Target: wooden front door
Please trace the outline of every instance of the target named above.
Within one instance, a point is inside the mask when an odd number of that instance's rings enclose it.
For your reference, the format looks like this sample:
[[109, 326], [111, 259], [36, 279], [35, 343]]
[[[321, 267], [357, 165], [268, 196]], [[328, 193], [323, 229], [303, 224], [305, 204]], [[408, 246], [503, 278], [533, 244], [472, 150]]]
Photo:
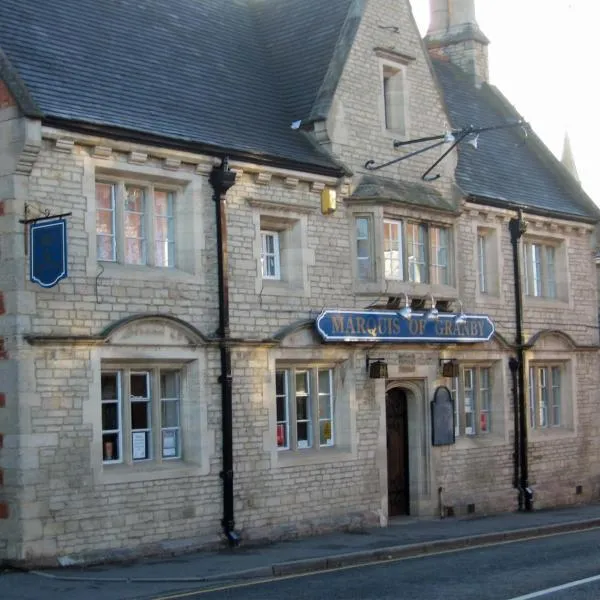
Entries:
[[389, 516], [408, 515], [410, 506], [409, 501], [408, 438], [407, 398], [405, 391], [397, 387], [387, 392], [386, 399], [387, 445], [388, 498], [389, 502]]

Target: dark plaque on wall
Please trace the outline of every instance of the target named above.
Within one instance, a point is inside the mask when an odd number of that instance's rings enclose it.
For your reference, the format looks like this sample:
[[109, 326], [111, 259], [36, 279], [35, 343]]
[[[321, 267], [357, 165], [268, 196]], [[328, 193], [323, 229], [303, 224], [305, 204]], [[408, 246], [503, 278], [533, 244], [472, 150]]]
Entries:
[[432, 442], [433, 446], [451, 445], [455, 443], [454, 405], [450, 390], [445, 386], [440, 386], [435, 391], [433, 399], [431, 403], [432, 431]]

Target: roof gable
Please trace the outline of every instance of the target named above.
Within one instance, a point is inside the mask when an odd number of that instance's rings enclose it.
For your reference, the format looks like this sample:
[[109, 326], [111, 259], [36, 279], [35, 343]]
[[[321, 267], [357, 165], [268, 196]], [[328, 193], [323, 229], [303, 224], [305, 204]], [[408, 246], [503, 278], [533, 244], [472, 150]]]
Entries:
[[[534, 133], [530, 133], [526, 141], [518, 127], [487, 132], [481, 136], [476, 150], [469, 144], [461, 144], [458, 149], [458, 163], [455, 176], [458, 184], [466, 195], [513, 204], [517, 204], [530, 209], [550, 213], [567, 218], [577, 218], [594, 221], [600, 218], [600, 210]], [[478, 127], [490, 126], [521, 118], [515, 109], [497, 89], [485, 83], [478, 89], [461, 69], [447, 61], [433, 58], [433, 63], [443, 94], [452, 126], [457, 129], [470, 125]]]

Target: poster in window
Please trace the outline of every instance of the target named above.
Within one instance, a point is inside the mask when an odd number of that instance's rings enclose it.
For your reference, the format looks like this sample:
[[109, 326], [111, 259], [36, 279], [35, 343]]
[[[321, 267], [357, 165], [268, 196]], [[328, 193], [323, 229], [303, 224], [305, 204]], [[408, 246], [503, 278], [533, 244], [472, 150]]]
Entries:
[[177, 455], [176, 432], [174, 431], [163, 431], [163, 457], [173, 457]]
[[132, 446], [133, 460], [137, 460], [146, 459], [147, 457], [146, 432], [132, 432]]
[[277, 445], [278, 447], [282, 447], [286, 445], [285, 438], [285, 425], [283, 424], [277, 424]]

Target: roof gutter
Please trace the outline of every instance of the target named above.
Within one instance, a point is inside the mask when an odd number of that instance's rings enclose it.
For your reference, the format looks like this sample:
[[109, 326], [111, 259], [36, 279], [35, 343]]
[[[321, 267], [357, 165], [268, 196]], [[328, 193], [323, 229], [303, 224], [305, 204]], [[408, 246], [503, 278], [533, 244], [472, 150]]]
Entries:
[[600, 219], [547, 210], [516, 202], [508, 201], [480, 195], [466, 194], [466, 201], [481, 205], [490, 206], [507, 210], [511, 210], [520, 209], [530, 214], [539, 216], [584, 223], [594, 225], [600, 222]]
[[112, 126], [101, 125], [51, 116], [43, 116], [42, 124], [48, 126], [90, 135], [98, 135], [132, 143], [138, 143], [199, 154], [207, 154], [223, 160], [227, 156], [229, 160], [253, 162], [281, 169], [309, 172], [325, 176], [338, 178], [348, 176], [348, 171], [343, 166], [331, 167], [287, 159], [271, 155], [223, 148], [215, 145], [163, 137], [155, 134], [139, 132]]

